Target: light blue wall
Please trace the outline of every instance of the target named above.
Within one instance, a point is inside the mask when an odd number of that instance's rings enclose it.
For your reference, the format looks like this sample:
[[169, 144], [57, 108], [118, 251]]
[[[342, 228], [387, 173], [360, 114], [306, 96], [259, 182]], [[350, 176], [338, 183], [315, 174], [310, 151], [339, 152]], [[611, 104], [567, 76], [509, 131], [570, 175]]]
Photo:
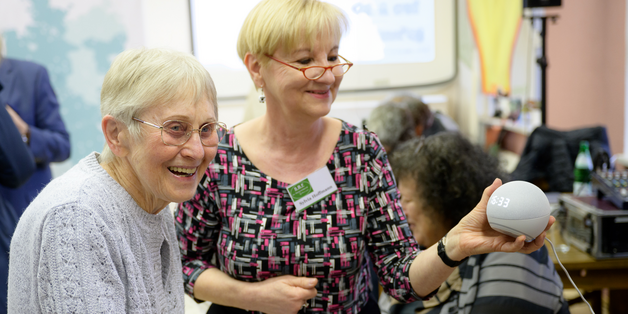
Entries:
[[92, 151], [101, 151], [104, 144], [102, 133], [100, 129], [100, 90], [103, 78], [113, 58], [124, 49], [127, 38], [127, 33], [120, 17], [108, 8], [112, 4], [107, 1], [101, 1], [81, 12], [70, 17], [69, 10], [52, 7], [49, 0], [29, 0], [28, 12], [33, 22], [23, 29], [13, 28], [11, 24], [3, 26], [6, 48], [6, 57], [28, 60], [44, 65], [48, 69], [51, 82], [59, 100], [62, 116], [70, 135], [72, 150], [70, 160], [53, 166], [53, 172], [57, 175], [63, 172]]

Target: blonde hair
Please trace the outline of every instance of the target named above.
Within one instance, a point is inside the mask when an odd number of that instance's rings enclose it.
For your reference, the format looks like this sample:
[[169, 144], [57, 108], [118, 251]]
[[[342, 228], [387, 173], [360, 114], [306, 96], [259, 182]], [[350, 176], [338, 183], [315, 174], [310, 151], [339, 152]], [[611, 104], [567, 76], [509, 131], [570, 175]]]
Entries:
[[344, 13], [334, 5], [316, 0], [264, 0], [257, 4], [248, 15], [244, 22], [239, 34], [237, 46], [238, 55], [244, 62], [245, 53], [251, 53], [261, 58], [262, 62], [268, 62], [268, 58], [263, 55], [272, 55], [281, 44], [286, 50], [293, 50], [305, 42], [310, 44], [310, 48], [314, 46], [319, 35], [328, 36], [334, 40], [339, 41], [349, 25]]
[[[166, 49], [149, 49], [141, 48], [124, 51], [117, 56], [105, 76], [101, 93], [101, 116], [110, 115], [127, 126], [132, 137], [137, 140], [140, 135], [140, 129], [137, 123], [132, 123], [132, 118], [140, 115], [144, 111], [150, 108], [181, 102], [194, 104], [206, 98], [213, 106], [215, 118], [218, 118], [216, 95], [215, 87], [210, 75], [197, 59], [190, 54]], [[115, 157], [106, 144], [100, 158], [102, 162], [110, 162]]]

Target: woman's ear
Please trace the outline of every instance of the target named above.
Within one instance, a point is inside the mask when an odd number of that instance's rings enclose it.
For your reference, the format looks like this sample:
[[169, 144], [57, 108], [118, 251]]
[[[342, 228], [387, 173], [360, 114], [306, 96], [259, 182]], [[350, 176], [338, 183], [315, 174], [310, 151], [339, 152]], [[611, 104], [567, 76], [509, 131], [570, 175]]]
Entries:
[[118, 157], [124, 157], [129, 153], [128, 146], [128, 133], [126, 130], [126, 126], [112, 116], [107, 114], [101, 121], [101, 125], [105, 138], [106, 144], [114, 154]]
[[254, 83], [256, 88], [260, 88], [264, 86], [264, 81], [261, 72], [262, 66], [260, 61], [257, 56], [247, 52], [244, 58], [244, 63]]

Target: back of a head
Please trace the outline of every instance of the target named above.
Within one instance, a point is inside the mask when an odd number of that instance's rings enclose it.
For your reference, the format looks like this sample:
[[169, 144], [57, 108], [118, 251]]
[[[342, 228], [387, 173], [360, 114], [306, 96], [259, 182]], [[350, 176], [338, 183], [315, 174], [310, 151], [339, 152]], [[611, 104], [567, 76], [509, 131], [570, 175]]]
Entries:
[[425, 138], [417, 138], [406, 142], [392, 155], [391, 162], [395, 176], [399, 181], [409, 179], [416, 183], [418, 199], [423, 200], [424, 205], [451, 228], [474, 207], [480, 200], [484, 189], [492, 183], [495, 178], [501, 178], [505, 180], [505, 174], [501, 171], [498, 160], [484, 152], [480, 146], [473, 144], [461, 134], [457, 132], [444, 132]]
[[403, 105], [395, 102], [389, 101], [378, 106], [372, 110], [367, 120], [367, 125], [368, 129], [376, 134], [384, 146], [389, 150], [388, 153], [390, 153], [401, 143], [413, 137], [414, 137], [414, 124], [407, 108]]
[[415, 126], [423, 126], [424, 128], [428, 128], [433, 120], [433, 116], [431, 111], [427, 105], [422, 101], [421, 97], [412, 93], [407, 92], [405, 93], [401, 93], [394, 95], [391, 99], [391, 101], [403, 104], [407, 107], [409, 111], [412, 116]]
[[304, 43], [309, 43], [311, 47], [315, 45], [318, 36], [329, 36], [338, 42], [348, 27], [348, 20], [342, 11], [337, 7], [329, 3], [316, 0], [264, 0], [257, 4], [247, 16], [239, 33], [237, 48], [239, 57], [243, 60], [247, 52], [260, 56], [273, 54], [280, 45], [285, 49], [292, 50]]
[[[139, 127], [131, 122], [133, 117], [139, 115], [145, 110], [152, 107], [181, 102], [196, 103], [204, 99], [208, 100], [213, 106], [215, 116], [218, 118], [215, 86], [208, 72], [192, 54], [165, 49], [149, 49], [141, 48], [127, 50], [118, 55], [113, 62], [104, 79], [101, 92], [101, 116], [110, 115], [127, 125], [132, 135], [138, 136], [140, 131]], [[100, 159], [108, 162], [113, 156], [106, 144]]]

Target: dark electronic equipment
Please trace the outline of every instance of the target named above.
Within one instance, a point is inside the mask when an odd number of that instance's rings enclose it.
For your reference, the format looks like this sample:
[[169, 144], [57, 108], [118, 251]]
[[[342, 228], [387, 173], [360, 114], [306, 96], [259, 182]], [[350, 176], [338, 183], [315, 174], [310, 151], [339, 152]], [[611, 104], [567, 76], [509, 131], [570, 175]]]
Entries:
[[561, 0], [524, 0], [523, 3], [523, 7], [526, 8], [540, 7], [557, 6], [561, 6], [562, 2]]
[[628, 210], [628, 171], [615, 171], [611, 170], [609, 171], [597, 171], [591, 173], [591, 179], [593, 190], [598, 192], [597, 193], [598, 200], [604, 198], [611, 202], [619, 209]]
[[623, 258], [628, 257], [628, 210], [621, 210], [605, 199], [599, 199], [595, 196], [589, 197], [576, 197], [570, 194], [562, 194], [559, 198], [559, 203], [563, 211], [564, 217], [561, 217], [561, 234], [566, 244], [572, 245], [598, 259], [613, 258]]

